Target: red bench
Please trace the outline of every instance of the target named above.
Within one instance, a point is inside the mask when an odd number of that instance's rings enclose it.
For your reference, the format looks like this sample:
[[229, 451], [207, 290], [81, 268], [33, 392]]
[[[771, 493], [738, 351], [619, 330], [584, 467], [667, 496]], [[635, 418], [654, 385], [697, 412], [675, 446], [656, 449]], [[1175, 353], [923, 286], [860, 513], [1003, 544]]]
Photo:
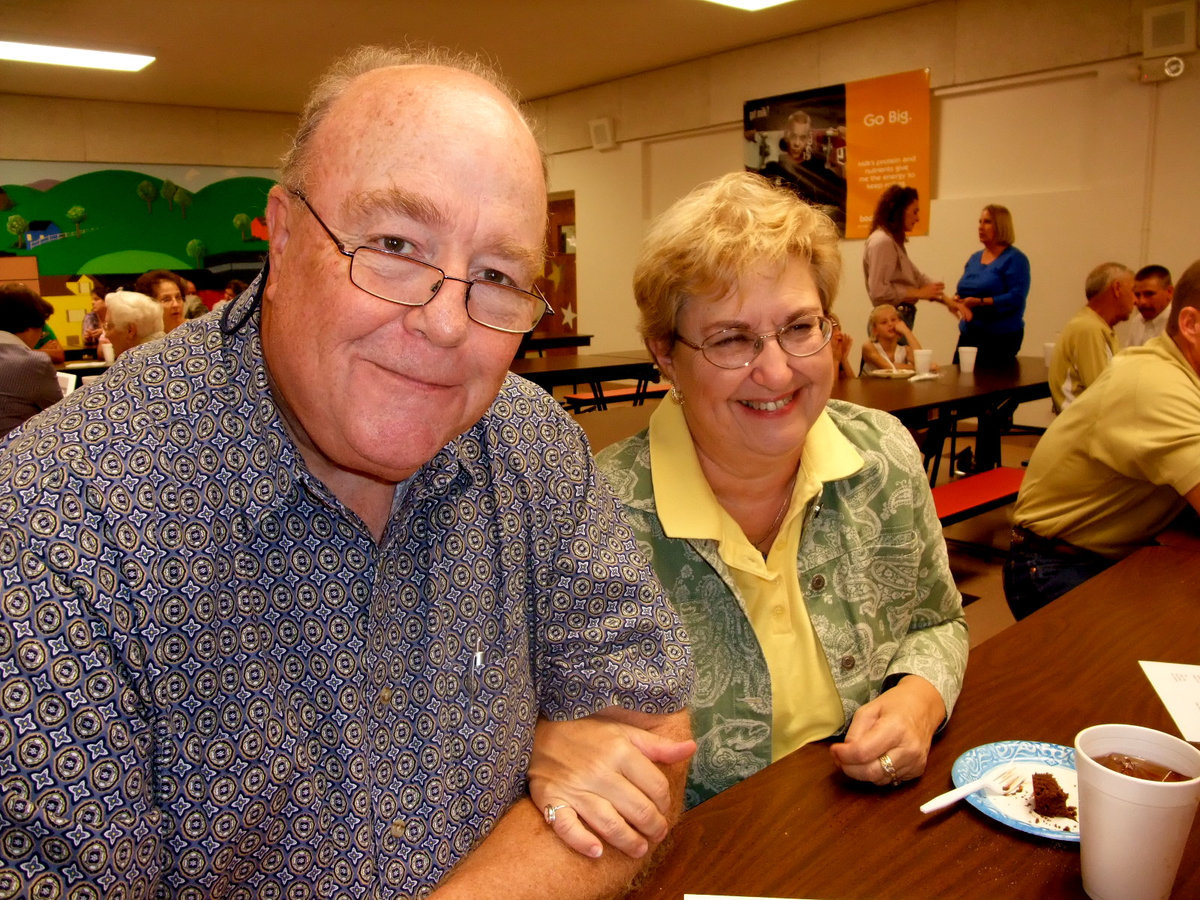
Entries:
[[938, 517], [944, 527], [1013, 502], [1016, 498], [1026, 470], [1022, 468], [999, 467], [948, 482], [931, 488]]

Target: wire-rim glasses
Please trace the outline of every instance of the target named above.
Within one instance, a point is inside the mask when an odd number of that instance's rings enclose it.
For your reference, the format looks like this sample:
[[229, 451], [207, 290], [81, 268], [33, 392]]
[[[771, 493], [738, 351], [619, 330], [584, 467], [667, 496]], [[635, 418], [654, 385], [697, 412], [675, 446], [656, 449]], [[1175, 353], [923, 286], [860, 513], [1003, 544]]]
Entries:
[[447, 280], [466, 284], [465, 306], [468, 317], [478, 324], [497, 331], [519, 334], [531, 331], [546, 313], [555, 312], [535, 284], [530, 292], [502, 282], [452, 277], [436, 265], [402, 254], [374, 247], [362, 246], [351, 249], [334, 234], [301, 191], [289, 189], [304, 205], [341, 253], [350, 258], [349, 279], [356, 287], [380, 299], [405, 306], [420, 307], [432, 301]]
[[833, 320], [821, 315], [805, 315], [797, 318], [776, 331], [760, 334], [737, 328], [721, 330], [711, 335], [698, 345], [676, 333], [675, 337], [680, 343], [700, 351], [708, 362], [723, 369], [735, 369], [749, 366], [760, 354], [768, 338], [774, 338], [785, 353], [792, 357], [803, 358], [820, 352], [830, 341], [833, 331]]

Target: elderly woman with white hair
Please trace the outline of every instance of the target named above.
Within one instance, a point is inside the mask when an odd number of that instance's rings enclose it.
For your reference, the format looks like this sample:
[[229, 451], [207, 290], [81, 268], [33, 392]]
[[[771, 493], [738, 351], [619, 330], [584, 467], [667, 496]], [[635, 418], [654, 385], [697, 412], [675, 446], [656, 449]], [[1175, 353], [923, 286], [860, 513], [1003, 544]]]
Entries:
[[146, 295], [130, 291], [118, 291], [106, 295], [105, 302], [104, 332], [112, 344], [115, 358], [126, 350], [164, 337], [163, 307]]
[[[673, 389], [642, 432], [600, 452], [598, 460], [691, 639], [698, 677], [691, 717], [698, 749], [691, 762], [686, 800], [691, 807], [809, 742], [827, 740], [834, 763], [849, 777], [887, 787], [922, 775], [933, 735], [947, 721], [962, 684], [968, 652], [967, 627], [919, 452], [903, 425], [884, 413], [831, 399], [833, 368], [831, 309], [842, 270], [836, 228], [827, 216], [753, 173], [735, 173], [699, 187], [664, 213], [649, 229], [633, 279], [643, 339]], [[580, 736], [578, 745], [558, 747], [563, 760], [587, 753], [620, 756], [620, 748]]]

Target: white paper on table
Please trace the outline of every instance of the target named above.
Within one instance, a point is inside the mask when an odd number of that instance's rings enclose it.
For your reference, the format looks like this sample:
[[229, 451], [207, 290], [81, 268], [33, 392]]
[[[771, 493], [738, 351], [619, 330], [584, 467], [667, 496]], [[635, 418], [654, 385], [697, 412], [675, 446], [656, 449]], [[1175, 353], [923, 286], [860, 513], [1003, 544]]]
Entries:
[[1139, 661], [1144, 672], [1175, 722], [1185, 740], [1192, 742], [1200, 742], [1200, 665]]

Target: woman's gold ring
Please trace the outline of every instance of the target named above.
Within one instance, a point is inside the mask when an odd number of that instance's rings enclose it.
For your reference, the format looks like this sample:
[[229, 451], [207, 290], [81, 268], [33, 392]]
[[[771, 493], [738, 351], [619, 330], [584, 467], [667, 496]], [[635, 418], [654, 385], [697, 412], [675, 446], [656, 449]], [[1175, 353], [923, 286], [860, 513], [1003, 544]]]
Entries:
[[544, 808], [544, 814], [545, 820], [549, 825], [553, 825], [556, 820], [556, 815], [558, 811], [567, 808], [568, 804], [553, 805], [547, 804]]
[[892, 786], [898, 785], [902, 782], [888, 753], [884, 753], [878, 759], [884, 773], [891, 781]]

